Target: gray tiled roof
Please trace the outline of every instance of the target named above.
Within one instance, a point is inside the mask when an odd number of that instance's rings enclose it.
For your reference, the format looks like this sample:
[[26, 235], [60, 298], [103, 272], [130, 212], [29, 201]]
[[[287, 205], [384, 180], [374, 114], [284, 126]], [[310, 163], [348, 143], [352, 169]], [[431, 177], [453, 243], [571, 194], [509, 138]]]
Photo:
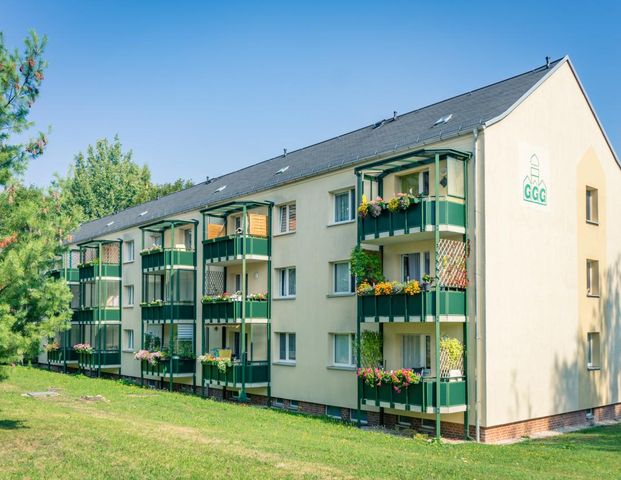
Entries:
[[[276, 157], [216, 178], [209, 183], [204, 182], [184, 190], [166, 196], [84, 224], [74, 233], [73, 242], [82, 242], [131, 227], [148, 223], [161, 218], [201, 208], [211, 204], [260, 191], [298, 179], [352, 165], [374, 156], [424, 144], [441, 139], [468, 133], [474, 128], [503, 114], [542, 79], [551, 69], [563, 60], [556, 60], [548, 68], [544, 66], [502, 81], [401, 115], [377, 128], [371, 125], [349, 133]], [[446, 115], [453, 115], [447, 123], [434, 126], [435, 121]], [[277, 170], [289, 166], [284, 173], [276, 174]], [[226, 185], [225, 190], [216, 191]]]

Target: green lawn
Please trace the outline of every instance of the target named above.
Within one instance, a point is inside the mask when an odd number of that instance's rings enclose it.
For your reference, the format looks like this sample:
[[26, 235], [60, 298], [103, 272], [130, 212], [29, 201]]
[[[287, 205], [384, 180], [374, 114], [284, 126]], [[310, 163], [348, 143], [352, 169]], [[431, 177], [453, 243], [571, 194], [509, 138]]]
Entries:
[[[212, 401], [185, 395], [143, 389], [108, 380], [99, 380], [18, 367], [12, 370], [8, 379], [0, 384], [0, 478], [62, 479], [183, 478], [429, 478], [594, 479], [621, 478], [621, 426], [603, 427], [538, 441], [529, 441], [507, 446], [490, 446], [473, 444], [437, 444], [357, 429], [325, 420], [269, 410]], [[50, 387], [59, 388], [59, 397], [41, 399], [21, 397], [24, 392], [46, 390]], [[107, 402], [88, 402], [79, 397], [100, 394]]]

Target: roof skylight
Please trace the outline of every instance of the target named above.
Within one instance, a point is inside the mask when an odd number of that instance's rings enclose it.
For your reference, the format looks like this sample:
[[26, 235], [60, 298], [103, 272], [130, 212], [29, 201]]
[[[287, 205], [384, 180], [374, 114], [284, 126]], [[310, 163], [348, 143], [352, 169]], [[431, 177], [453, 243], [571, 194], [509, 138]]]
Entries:
[[279, 169], [276, 173], [277, 174], [281, 174], [288, 170], [289, 168], [289, 166], [285, 166], [285, 167]]
[[146, 210], [142, 212], [139, 214], [139, 216], [143, 216], [147, 214], [148, 212], [148, 210]]
[[222, 186], [217, 189], [216, 188], [216, 192], [222, 192], [227, 186], [228, 185], [224, 185]]
[[113, 225], [114, 223], [114, 221], [111, 221], [107, 223], [106, 226], [107, 227], [109, 227]]

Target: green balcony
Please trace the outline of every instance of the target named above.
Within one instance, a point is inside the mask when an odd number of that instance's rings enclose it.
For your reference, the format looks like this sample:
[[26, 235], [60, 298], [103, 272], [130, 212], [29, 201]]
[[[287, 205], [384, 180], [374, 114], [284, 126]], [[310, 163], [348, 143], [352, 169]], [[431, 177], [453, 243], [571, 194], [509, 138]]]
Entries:
[[[424, 379], [419, 383], [410, 385], [397, 392], [391, 384], [383, 384], [379, 386], [371, 386], [360, 380], [360, 391], [363, 404], [418, 412], [435, 413], [437, 395], [435, 389], [436, 379]], [[466, 407], [466, 382], [462, 376], [457, 379], [441, 379], [440, 384], [440, 405], [441, 413], [450, 413], [464, 411]]]
[[193, 268], [195, 265], [195, 252], [193, 251], [174, 249], [163, 249], [163, 250], [141, 253], [142, 269], [144, 271], [154, 271], [161, 270], [172, 267], [188, 267]]
[[87, 281], [105, 277], [110, 278], [117, 278], [121, 277], [121, 266], [117, 264], [84, 264], [78, 266], [79, 274], [79, 281]]
[[[435, 200], [425, 199], [418, 202], [413, 202], [407, 210], [392, 212], [385, 210], [377, 217], [368, 215], [360, 220], [359, 233], [359, 240], [364, 241], [388, 237], [397, 237], [403, 235], [428, 231], [432, 231], [435, 224]], [[439, 223], [441, 230], [465, 233], [465, 204], [447, 200], [439, 200]]]
[[[379, 296], [371, 295], [358, 297], [358, 310], [360, 320], [364, 322], [419, 322], [434, 321], [436, 310], [435, 300], [436, 292], [432, 286], [431, 289], [415, 295], [409, 295], [403, 294]], [[439, 292], [440, 300], [440, 307], [439, 311], [440, 321], [464, 322], [466, 318], [466, 291], [462, 290], [441, 288]]]
[[97, 308], [84, 308], [75, 311], [72, 320], [83, 323], [88, 323], [101, 321], [106, 322], [121, 321], [121, 310], [118, 308], [102, 308], [98, 310]]
[[233, 235], [227, 236], [219, 237], [203, 241], [203, 247], [204, 261], [210, 263], [234, 263], [242, 260], [242, 248], [245, 242], [245, 252], [247, 260], [267, 260], [269, 253], [268, 239], [264, 237]]
[[158, 322], [162, 322], [182, 320], [195, 320], [196, 314], [194, 304], [182, 304], [178, 303], [172, 304], [167, 303], [162, 305], [141, 305], [141, 316], [143, 321]]
[[58, 279], [63, 278], [68, 282], [75, 283], [79, 282], [79, 272], [77, 268], [65, 269], [55, 269], [50, 271], [49, 274], [52, 278]]
[[[206, 322], [214, 324], [240, 323], [242, 316], [242, 301], [233, 301], [231, 302], [225, 302], [205, 303], [202, 307], [202, 317]], [[268, 301], [263, 301], [247, 300], [245, 303], [245, 313], [246, 321], [250, 322], [263, 323], [267, 322], [268, 314]]]
[[120, 367], [121, 361], [121, 353], [119, 349], [113, 350], [94, 350], [92, 354], [78, 353], [78, 363], [79, 367], [84, 369], [111, 368], [116, 368]]
[[172, 358], [153, 365], [145, 361], [142, 362], [142, 372], [144, 375], [159, 376], [159, 377], [166, 376], [170, 376], [172, 367], [172, 376], [189, 376], [193, 375], [195, 370], [196, 360], [194, 359], [181, 358], [173, 356]]
[[64, 363], [66, 358], [66, 363], [74, 363], [78, 361], [78, 353], [68, 346], [66, 349], [61, 348], [61, 349], [54, 351], [48, 351], [47, 356], [48, 362], [53, 363]]
[[[218, 385], [226, 387], [241, 388], [242, 382], [242, 373], [243, 365], [240, 363], [227, 367], [225, 372], [220, 371], [216, 365], [203, 365], [203, 378], [212, 385]], [[266, 360], [262, 362], [248, 362], [245, 368], [245, 384], [247, 388], [260, 387], [268, 386], [269, 372], [269, 364]]]

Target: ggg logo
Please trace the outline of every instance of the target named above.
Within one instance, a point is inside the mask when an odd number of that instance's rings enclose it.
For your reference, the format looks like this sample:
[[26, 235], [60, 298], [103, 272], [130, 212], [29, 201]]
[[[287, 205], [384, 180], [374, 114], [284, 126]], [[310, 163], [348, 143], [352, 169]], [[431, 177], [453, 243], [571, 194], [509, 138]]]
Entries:
[[539, 161], [537, 156], [533, 154], [530, 159], [530, 175], [525, 176], [523, 183], [523, 198], [525, 201], [541, 205], [547, 205], [547, 188], [544, 181], [540, 178], [539, 165]]

